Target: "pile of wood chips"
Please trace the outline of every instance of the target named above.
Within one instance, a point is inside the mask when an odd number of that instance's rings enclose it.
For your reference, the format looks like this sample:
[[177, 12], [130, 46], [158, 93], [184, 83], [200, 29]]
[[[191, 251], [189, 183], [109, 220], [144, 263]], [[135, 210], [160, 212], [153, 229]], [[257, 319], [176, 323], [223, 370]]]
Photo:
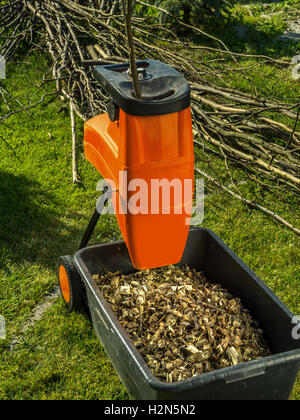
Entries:
[[209, 283], [205, 275], [187, 267], [168, 266], [161, 269], [142, 271], [126, 276], [118, 272], [93, 276], [105, 298], [111, 306], [122, 326], [144, 358], [154, 375], [161, 380], [170, 383], [187, 379], [197, 375], [271, 355], [263, 336], [263, 332], [247, 310], [242, 305], [240, 299], [234, 297], [218, 284]]

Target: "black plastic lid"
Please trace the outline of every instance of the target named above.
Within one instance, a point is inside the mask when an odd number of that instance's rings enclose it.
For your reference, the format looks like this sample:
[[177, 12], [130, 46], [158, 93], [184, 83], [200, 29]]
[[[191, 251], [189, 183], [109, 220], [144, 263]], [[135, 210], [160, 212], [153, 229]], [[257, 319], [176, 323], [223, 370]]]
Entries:
[[110, 95], [114, 103], [118, 105], [125, 113], [136, 116], [156, 116], [179, 112], [190, 106], [190, 87], [188, 83], [180, 73], [170, 66], [159, 61], [153, 60], [137, 61], [137, 66], [138, 70], [142, 95], [143, 100], [137, 100], [135, 97], [134, 89], [130, 73], [130, 64], [105, 65], [95, 67], [94, 72], [94, 77], [100, 82], [103, 87]]

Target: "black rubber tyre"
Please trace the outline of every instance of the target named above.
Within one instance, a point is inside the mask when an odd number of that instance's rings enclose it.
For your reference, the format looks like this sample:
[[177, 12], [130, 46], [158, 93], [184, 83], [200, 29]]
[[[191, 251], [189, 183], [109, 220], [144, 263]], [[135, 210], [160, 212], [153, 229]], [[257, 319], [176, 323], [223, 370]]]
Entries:
[[58, 281], [63, 299], [67, 308], [69, 312], [75, 311], [78, 312], [82, 312], [84, 305], [84, 297], [83, 288], [80, 275], [77, 270], [72, 257], [70, 256], [64, 256], [59, 258], [58, 263], [58, 268], [57, 272], [58, 276]]

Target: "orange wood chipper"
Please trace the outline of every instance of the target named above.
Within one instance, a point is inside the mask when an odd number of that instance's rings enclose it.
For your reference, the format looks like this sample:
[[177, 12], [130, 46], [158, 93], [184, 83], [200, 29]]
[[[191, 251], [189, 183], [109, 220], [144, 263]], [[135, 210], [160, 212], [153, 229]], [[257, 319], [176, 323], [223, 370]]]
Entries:
[[[211, 231], [200, 227], [188, 229], [192, 208], [194, 172], [193, 142], [189, 85], [176, 70], [157, 61], [148, 60], [137, 63], [143, 100], [136, 100], [128, 64], [99, 66], [94, 69], [94, 75], [111, 97], [107, 113], [93, 118], [85, 124], [85, 155], [106, 180], [107, 188], [112, 198], [116, 215], [124, 241], [87, 246], [101, 213], [98, 206], [83, 237], [79, 250], [74, 257], [68, 256], [59, 258], [58, 269], [59, 284], [66, 305], [69, 310], [88, 308], [95, 330], [115, 368], [130, 394], [136, 399], [173, 399], [225, 400], [288, 399], [298, 371], [300, 360], [299, 342], [293, 339], [291, 333], [293, 316], [284, 305], [248, 267]], [[211, 282], [218, 283], [242, 300], [247, 308], [253, 313], [264, 331], [273, 355], [265, 358], [197, 376], [175, 383], [164, 383], [156, 378], [123, 328], [99, 289], [93, 277], [95, 273], [111, 272], [132, 273], [137, 269], [147, 269], [176, 263], [204, 271]], [[190, 187], [182, 194], [170, 193], [168, 199], [163, 200], [164, 193], [158, 185], [162, 181], [170, 185], [184, 185], [187, 180]], [[146, 211], [139, 201], [151, 204]], [[129, 205], [132, 200], [137, 202], [134, 211]], [[145, 188], [143, 193], [135, 191], [137, 186]], [[199, 295], [199, 306], [202, 299]]]
[[[93, 118], [85, 124], [84, 145], [86, 158], [93, 164], [108, 183], [112, 183], [111, 191], [116, 215], [122, 235], [126, 243], [133, 265], [139, 269], [148, 269], [178, 263], [184, 251], [189, 230], [188, 220], [191, 215], [193, 196], [194, 166], [193, 139], [190, 103], [190, 88], [186, 80], [173, 68], [158, 61], [149, 60], [137, 63], [143, 100], [136, 100], [128, 65], [112, 65], [95, 67], [95, 76], [111, 97], [107, 113]], [[126, 205], [137, 191], [128, 191], [128, 187], [137, 180], [141, 180], [146, 186], [142, 199], [148, 203], [147, 210], [133, 212]], [[99, 215], [97, 210], [80, 248], [85, 247]], [[162, 184], [152, 181], [166, 182], [169, 189], [158, 188]], [[180, 194], [174, 194], [175, 188], [179, 184]], [[165, 201], [163, 194], [169, 195]]]

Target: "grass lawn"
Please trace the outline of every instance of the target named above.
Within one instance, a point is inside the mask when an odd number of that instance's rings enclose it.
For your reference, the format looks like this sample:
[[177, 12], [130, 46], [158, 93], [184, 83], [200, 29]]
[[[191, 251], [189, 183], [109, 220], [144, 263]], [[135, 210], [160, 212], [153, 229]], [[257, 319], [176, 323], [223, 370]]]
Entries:
[[[128, 399], [129, 395], [115, 373], [88, 320], [83, 315], [67, 314], [61, 299], [57, 299], [52, 307], [46, 311], [42, 319], [23, 333], [22, 328], [27, 322], [35, 307], [56, 287], [56, 261], [60, 255], [73, 254], [77, 249], [84, 230], [93, 211], [98, 194], [95, 187], [100, 176], [85, 159], [79, 146], [79, 169], [83, 185], [73, 186], [71, 167], [71, 133], [68, 109], [58, 112], [63, 104], [60, 100], [49, 97], [35, 109], [8, 119], [4, 126], [0, 126], [0, 315], [5, 316], [7, 323], [7, 341], [0, 340], [0, 399]], [[207, 195], [204, 226], [210, 228], [226, 242], [241, 259], [252, 268], [295, 314], [300, 314], [299, 294], [300, 270], [299, 238], [289, 231], [259, 212], [251, 210], [221, 191], [216, 191]], [[15, 95], [21, 99], [32, 85], [32, 81], [38, 82], [50, 65], [47, 58], [31, 54], [20, 64], [9, 64], [7, 78], [3, 83]], [[100, 221], [94, 241], [108, 241], [120, 238], [120, 233], [115, 219], [106, 215]], [[30, 90], [29, 100], [35, 103], [46, 90], [50, 93], [56, 89], [51, 85], [39, 89], [37, 85]], [[289, 211], [292, 220], [299, 216], [299, 205], [291, 201]], [[292, 399], [300, 400], [300, 379], [293, 390]], [[20, 342], [10, 351], [9, 344], [14, 337], [20, 337]], [[282, 83], [281, 89], [291, 90], [288, 80]], [[260, 77], [256, 74], [257, 81], [263, 86], [264, 74]], [[82, 137], [82, 123], [78, 121], [78, 134]], [[5, 146], [3, 138], [12, 145], [13, 151]], [[0, 102], [0, 114], [5, 113], [5, 105]], [[218, 161], [212, 163], [218, 172]]]

